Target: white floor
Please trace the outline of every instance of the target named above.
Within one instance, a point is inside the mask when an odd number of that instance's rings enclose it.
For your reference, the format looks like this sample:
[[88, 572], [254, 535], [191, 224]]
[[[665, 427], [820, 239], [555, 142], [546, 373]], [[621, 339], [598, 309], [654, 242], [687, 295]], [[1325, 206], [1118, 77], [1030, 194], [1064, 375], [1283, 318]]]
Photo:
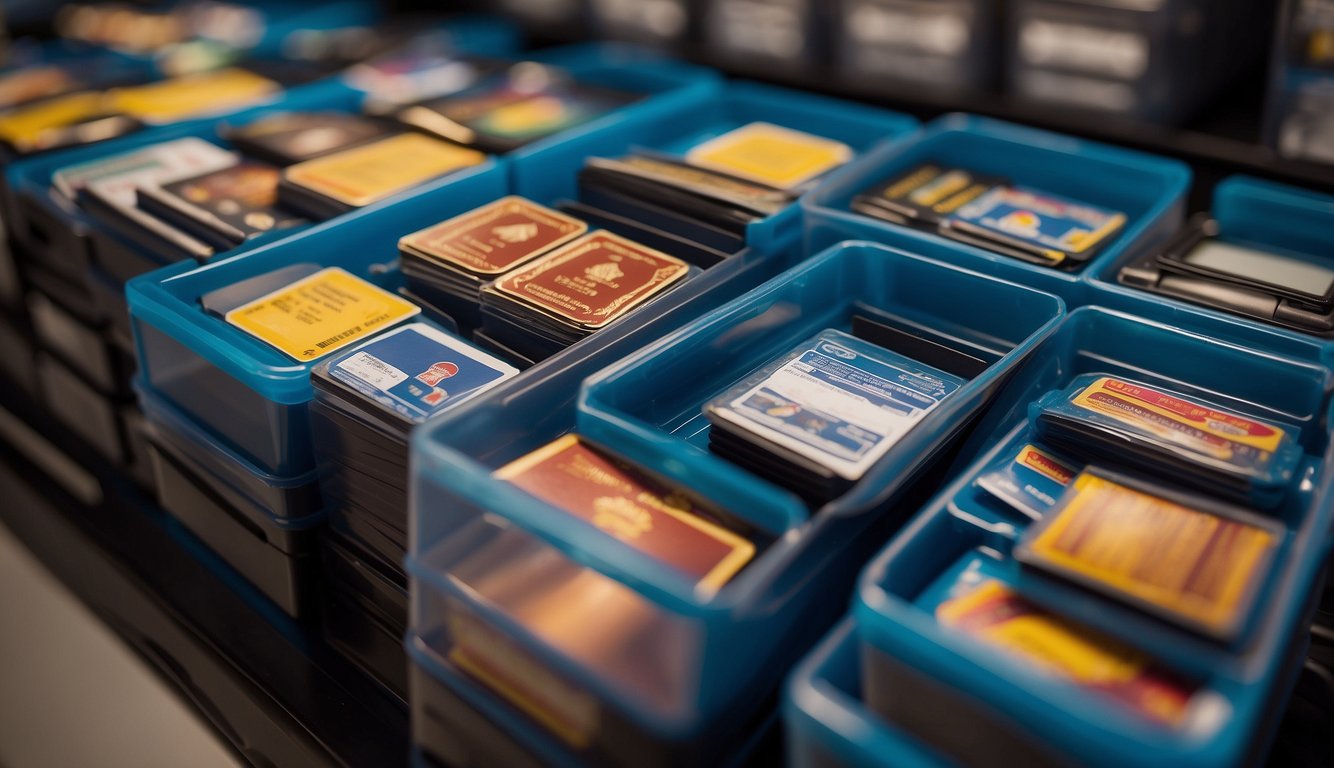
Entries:
[[63, 768], [74, 766], [145, 768], [229, 768], [240, 765], [207, 727], [156, 676], [50, 574], [4, 527], [0, 524], [0, 765], [4, 768]]

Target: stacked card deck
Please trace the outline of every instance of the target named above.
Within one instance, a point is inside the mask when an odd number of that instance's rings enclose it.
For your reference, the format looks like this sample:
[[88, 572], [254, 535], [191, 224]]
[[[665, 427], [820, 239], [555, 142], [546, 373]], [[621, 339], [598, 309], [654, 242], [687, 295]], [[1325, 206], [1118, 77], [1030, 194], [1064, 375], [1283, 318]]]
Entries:
[[1056, 506], [1038, 522], [1027, 528], [1012, 553], [1023, 566], [1078, 585], [1094, 593], [1223, 642], [1235, 641], [1253, 612], [1286, 533], [1281, 523], [1245, 508], [1091, 465], [1074, 478]]
[[278, 166], [289, 166], [328, 155], [398, 133], [400, 129], [383, 120], [353, 113], [331, 112], [281, 112], [227, 131], [225, 137], [238, 150], [250, 157]]
[[1256, 419], [1187, 395], [1137, 381], [1110, 376], [1084, 376], [1065, 390], [1050, 393], [1032, 406], [1031, 414], [1038, 436], [1057, 449], [1087, 461], [1103, 461], [1154, 475], [1166, 471], [1178, 482], [1212, 494], [1270, 509], [1281, 501], [1296, 472], [1302, 453], [1295, 428]]
[[480, 293], [483, 285], [511, 270], [522, 266], [543, 254], [584, 234], [588, 229], [588, 223], [513, 195], [402, 238], [399, 242], [402, 270], [411, 289], [447, 313], [462, 327], [475, 328], [480, 322]]
[[693, 272], [689, 263], [602, 229], [584, 235], [483, 286], [481, 290], [481, 331], [485, 336], [533, 361], [542, 361], [621, 318], [682, 283]]
[[600, 118], [639, 99], [638, 94], [578, 82], [563, 70], [531, 62], [521, 62], [485, 78], [481, 82], [460, 92], [422, 102], [397, 111], [394, 117], [403, 124], [443, 139], [491, 153], [502, 154]]
[[1011, 183], [1008, 179], [934, 162], [925, 162], [858, 194], [849, 206], [854, 212], [896, 224], [929, 230], [950, 238], [1037, 265], [1063, 269], [1078, 268], [1121, 234], [1128, 219], [1124, 213]]
[[643, 151], [620, 158], [590, 158], [579, 174], [580, 201], [665, 232], [677, 233], [721, 254], [734, 254], [745, 245], [749, 225], [788, 208], [814, 180], [852, 158], [852, 150], [840, 142], [767, 123], [750, 123], [696, 145], [681, 157]]
[[406, 548], [406, 532], [408, 439], [411, 429], [428, 417], [454, 406], [518, 373], [513, 366], [434, 325], [418, 321], [390, 330], [324, 361], [311, 372], [315, 395], [312, 412], [326, 504], [348, 520], [370, 547], [394, 564], [401, 560]]
[[552, 514], [564, 514], [595, 526], [648, 558], [660, 562], [693, 582], [697, 590], [715, 593], [743, 569], [772, 541], [771, 536], [743, 519], [638, 466], [629, 463], [573, 433], [565, 434], [496, 470], [495, 476], [550, 505]]
[[815, 507], [841, 496], [881, 459], [908, 431], [965, 382], [963, 378], [837, 330], [826, 330], [732, 387], [705, 405], [703, 410], [710, 423], [709, 450], [760, 477], [795, 493]]
[[1334, 334], [1334, 272], [1325, 256], [1224, 236], [1221, 225], [1207, 214], [1198, 214], [1170, 241], [1120, 268], [1119, 282], [1326, 338]]
[[306, 220], [277, 206], [277, 194], [280, 171], [275, 165], [244, 159], [232, 166], [197, 176], [154, 186], [140, 186], [137, 191], [137, 208], [203, 242], [217, 252], [237, 247], [251, 237], [300, 225]]
[[[281, 112], [223, 132], [223, 137], [236, 148], [233, 152], [201, 138], [187, 137], [60, 169], [53, 176], [54, 191], [75, 201], [111, 227], [117, 235], [153, 256], [153, 263], [191, 258], [203, 262], [220, 252], [231, 250], [253, 237], [298, 226], [307, 221], [297, 210], [278, 201], [286, 166], [306, 163], [402, 132], [390, 123], [354, 114], [331, 112]], [[336, 212], [332, 203], [317, 211], [322, 219]], [[313, 197], [324, 179], [318, 177], [306, 192]]]
[[215, 250], [207, 243], [138, 206], [138, 191], [145, 187], [156, 187], [231, 168], [240, 161], [236, 154], [201, 139], [188, 137], [153, 145], [129, 153], [59, 169], [53, 176], [53, 186], [59, 192], [75, 200], [119, 235], [153, 253], [170, 253], [182, 258], [208, 259]]

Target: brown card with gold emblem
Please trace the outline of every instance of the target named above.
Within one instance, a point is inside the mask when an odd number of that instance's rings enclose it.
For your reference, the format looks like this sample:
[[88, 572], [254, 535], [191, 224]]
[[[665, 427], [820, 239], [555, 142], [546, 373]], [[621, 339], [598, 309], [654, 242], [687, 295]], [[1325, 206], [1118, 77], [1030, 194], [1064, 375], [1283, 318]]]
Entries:
[[585, 233], [588, 228], [586, 223], [518, 196], [510, 196], [404, 237], [399, 242], [400, 250], [449, 269], [477, 276], [499, 275], [523, 265], [540, 255]]
[[686, 276], [689, 268], [685, 262], [605, 231], [599, 231], [584, 236], [521, 269], [513, 271], [496, 280], [493, 287], [496, 292], [554, 316], [563, 322], [585, 329], [594, 330], [610, 324], [641, 304], [661, 293]]
[[631, 468], [591, 448], [574, 435], [567, 435], [497, 470], [496, 476], [609, 534], [637, 550], [683, 573], [700, 587], [717, 591], [755, 556], [755, 543], [709, 519], [711, 515], [682, 494], [673, 492]]

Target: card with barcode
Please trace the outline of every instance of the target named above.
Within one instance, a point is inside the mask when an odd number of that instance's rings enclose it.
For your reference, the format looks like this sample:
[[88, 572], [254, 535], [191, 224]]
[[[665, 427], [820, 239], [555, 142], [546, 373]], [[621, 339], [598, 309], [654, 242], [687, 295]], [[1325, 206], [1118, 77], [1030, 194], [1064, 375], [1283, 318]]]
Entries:
[[362, 395], [385, 406], [409, 421], [419, 423], [435, 413], [478, 394], [517, 374], [517, 369], [461, 339], [450, 335], [428, 324], [417, 322], [402, 326], [375, 338], [330, 363], [329, 376]]
[[300, 362], [309, 362], [382, 331], [419, 314], [420, 308], [379, 287], [336, 267], [328, 267], [227, 312], [225, 321]]

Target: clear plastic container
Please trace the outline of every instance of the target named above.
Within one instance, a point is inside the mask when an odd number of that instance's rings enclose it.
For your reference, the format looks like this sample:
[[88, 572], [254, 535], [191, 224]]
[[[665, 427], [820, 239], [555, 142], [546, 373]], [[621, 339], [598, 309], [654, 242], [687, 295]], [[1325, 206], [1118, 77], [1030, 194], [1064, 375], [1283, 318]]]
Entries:
[[[577, 414], [567, 395], [579, 373], [550, 370], [506, 383], [459, 410], [430, 422], [414, 434], [412, 539], [413, 623], [408, 649], [428, 667], [458, 677], [457, 644], [486, 638], [574, 718], [557, 721], [527, 696], [492, 689], [489, 704], [510, 712], [505, 731], [514, 743], [546, 756], [556, 744], [560, 759], [631, 759], [650, 752], [663, 764], [718, 760], [732, 754], [764, 716], [784, 670], [842, 612], [843, 604], [826, 598], [847, 588], [862, 560], [932, 483], [933, 460], [945, 455], [1010, 371], [1055, 327], [1065, 307], [1058, 297], [870, 244], [849, 244], [821, 254], [588, 380]], [[846, 325], [856, 302], [936, 328], [991, 351], [990, 365], [939, 406], [842, 498], [814, 514], [795, 498], [709, 455], [686, 439], [699, 430], [685, 425], [677, 435], [667, 434], [718, 389], [821, 329]], [[492, 476], [492, 471], [572, 430], [635, 464], [699, 495], [775, 539], [764, 553], [710, 599], [677, 573]], [[586, 585], [643, 633], [636, 642], [608, 630], [597, 653], [568, 637], [555, 639], [516, 619], [527, 590], [554, 582]], [[658, 422], [643, 424], [619, 411], [637, 404]], [[957, 295], [957, 304], [930, 308], [926, 296]], [[483, 751], [472, 757], [485, 762], [499, 753]]]
[[1066, 271], [1031, 264], [978, 247], [963, 245], [953, 250], [952, 263], [1058, 294], [1074, 306], [1084, 303], [1088, 291], [1080, 273], [1096, 273], [1102, 266], [1129, 254], [1137, 254], [1174, 234], [1182, 223], [1191, 176], [1188, 166], [1176, 161], [1026, 127], [963, 114], [950, 114], [927, 124], [922, 131], [875, 152], [840, 171], [803, 201], [809, 247], [820, 248], [844, 239], [867, 240], [918, 252], [946, 239], [937, 234], [899, 226], [851, 212], [849, 205], [856, 195], [878, 183], [905, 173], [927, 161], [1009, 179], [1013, 184], [1022, 185], [1125, 213], [1128, 220], [1123, 229], [1082, 270]]
[[[863, 699], [898, 726], [962, 761], [1023, 754], [1023, 759], [1076, 761], [1096, 765], [1241, 765], [1264, 754], [1300, 665], [1294, 662], [1318, 598], [1317, 585], [1329, 552], [1329, 529], [1334, 516], [1334, 475], [1327, 429], [1331, 372], [1319, 363], [1240, 347], [1155, 322], [1094, 307], [1077, 309], [1006, 385], [970, 442], [990, 449], [966, 467], [864, 571], [853, 609], [863, 650]], [[1300, 427], [1305, 458], [1283, 505], [1270, 514], [1283, 528], [1274, 561], [1259, 587], [1257, 607], [1231, 642], [1215, 641], [1020, 568], [1009, 553], [1029, 520], [984, 497], [972, 484], [980, 471], [1033, 438], [1027, 425], [1027, 403], [1082, 374], [1095, 372], [1131, 377], [1217, 403], [1250, 416]], [[1055, 613], [1142, 652], [1195, 687], [1190, 706], [1179, 725], [1164, 725], [938, 624], [932, 611], [955, 582], [995, 579]], [[943, 710], [969, 720], [973, 738], [960, 738], [957, 726], [929, 715]]]

